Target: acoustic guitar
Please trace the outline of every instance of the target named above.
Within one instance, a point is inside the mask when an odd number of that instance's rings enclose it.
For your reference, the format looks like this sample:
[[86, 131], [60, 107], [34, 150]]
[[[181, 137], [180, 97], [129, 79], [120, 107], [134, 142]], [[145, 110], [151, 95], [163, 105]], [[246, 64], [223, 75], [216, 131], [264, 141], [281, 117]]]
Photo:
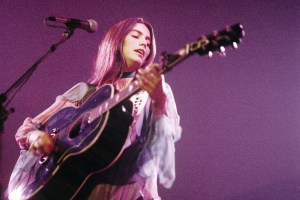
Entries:
[[[50, 134], [53, 138], [55, 145], [55, 150], [51, 155], [47, 156], [43, 155], [39, 157], [28, 151], [23, 153], [15, 165], [21, 166], [13, 170], [9, 185], [9, 199], [35, 199], [39, 200], [46, 199], [72, 199], [93, 174], [102, 172], [112, 166], [120, 156], [124, 150], [123, 146], [128, 136], [128, 129], [132, 122], [132, 117], [128, 111], [124, 102], [140, 90], [137, 84], [134, 80], [131, 85], [125, 89], [117, 93], [112, 85], [105, 85], [96, 91], [78, 108], [70, 107], [64, 108], [59, 111], [43, 124], [41, 128]], [[160, 65], [161, 73], [165, 73], [169, 71], [176, 65], [194, 53], [211, 56], [215, 52], [224, 55], [226, 46], [231, 46], [237, 49], [237, 44], [241, 42], [244, 32], [241, 24], [235, 24], [220, 31], [216, 31], [211, 34], [201, 37], [197, 40], [187, 44], [176, 52], [172, 54], [162, 53], [162, 59]]]

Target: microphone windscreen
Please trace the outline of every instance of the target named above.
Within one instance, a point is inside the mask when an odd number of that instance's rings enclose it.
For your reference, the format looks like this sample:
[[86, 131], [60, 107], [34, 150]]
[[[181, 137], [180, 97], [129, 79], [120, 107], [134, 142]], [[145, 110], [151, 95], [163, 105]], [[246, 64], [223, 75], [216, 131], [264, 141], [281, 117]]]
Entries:
[[95, 20], [91, 19], [88, 19], [90, 20], [86, 20], [88, 21], [90, 25], [90, 29], [87, 31], [93, 33], [97, 31], [98, 29], [98, 24]]

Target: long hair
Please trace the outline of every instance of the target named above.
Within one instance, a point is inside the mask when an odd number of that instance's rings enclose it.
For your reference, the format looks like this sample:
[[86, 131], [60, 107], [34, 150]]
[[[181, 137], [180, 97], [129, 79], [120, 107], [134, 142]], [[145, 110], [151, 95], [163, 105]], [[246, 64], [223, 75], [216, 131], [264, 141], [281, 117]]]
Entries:
[[98, 53], [94, 64], [93, 71], [91, 78], [89, 79], [89, 83], [100, 86], [107, 83], [114, 83], [119, 76], [121, 75], [126, 64], [125, 58], [123, 52], [123, 44], [125, 38], [137, 23], [141, 23], [145, 25], [149, 29], [151, 40], [150, 49], [150, 53], [141, 67], [145, 67], [152, 63], [156, 54], [156, 47], [154, 33], [152, 25], [141, 18], [129, 18], [118, 23], [112, 26], [107, 32], [105, 36], [99, 46]]

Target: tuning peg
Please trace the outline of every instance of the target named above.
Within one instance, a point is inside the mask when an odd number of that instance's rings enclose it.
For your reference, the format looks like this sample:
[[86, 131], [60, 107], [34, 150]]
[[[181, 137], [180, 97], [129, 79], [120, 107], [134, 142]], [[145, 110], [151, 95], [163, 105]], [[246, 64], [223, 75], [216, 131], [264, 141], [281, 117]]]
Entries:
[[213, 54], [212, 51], [209, 51], [208, 53], [208, 57], [211, 58], [212, 58]]
[[226, 56], [226, 54], [224, 46], [220, 46], [219, 54], [222, 56]]
[[246, 34], [246, 32], [245, 34], [244, 28], [242, 24], [239, 24], [239, 26], [242, 31], [242, 33], [241, 33], [244, 38]]
[[238, 48], [238, 44], [235, 42], [233, 42], [232, 45], [233, 49], [237, 49]]
[[220, 52], [225, 52], [225, 47], [224, 46], [220, 46]]

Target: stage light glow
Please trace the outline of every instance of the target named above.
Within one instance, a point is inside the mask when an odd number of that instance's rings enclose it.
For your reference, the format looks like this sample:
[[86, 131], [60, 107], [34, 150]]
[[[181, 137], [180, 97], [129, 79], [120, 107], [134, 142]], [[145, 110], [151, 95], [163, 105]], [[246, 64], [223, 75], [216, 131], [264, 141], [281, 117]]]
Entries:
[[9, 193], [9, 200], [20, 200], [22, 196], [22, 189], [23, 188], [19, 187], [18, 188], [13, 190], [10, 192]]

